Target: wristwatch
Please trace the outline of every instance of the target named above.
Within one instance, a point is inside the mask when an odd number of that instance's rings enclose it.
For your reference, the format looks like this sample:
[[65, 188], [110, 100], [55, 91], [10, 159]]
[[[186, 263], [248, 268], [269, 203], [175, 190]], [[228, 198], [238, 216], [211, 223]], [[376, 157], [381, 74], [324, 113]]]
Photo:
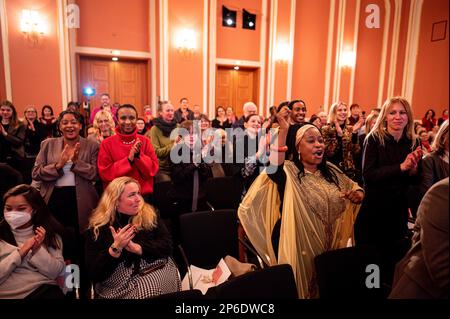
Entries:
[[110, 246], [110, 247], [113, 253], [118, 254], [122, 252], [122, 248], [118, 248], [113, 245]]

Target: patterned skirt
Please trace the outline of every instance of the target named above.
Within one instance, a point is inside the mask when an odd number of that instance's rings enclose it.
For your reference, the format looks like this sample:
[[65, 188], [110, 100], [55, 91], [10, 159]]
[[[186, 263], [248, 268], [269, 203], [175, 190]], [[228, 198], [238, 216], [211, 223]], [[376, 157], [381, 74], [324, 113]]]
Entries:
[[145, 299], [154, 297], [163, 294], [176, 292], [181, 290], [181, 283], [178, 270], [175, 264], [171, 258], [159, 259], [151, 263], [146, 262], [143, 258], [140, 262], [140, 270], [138, 274], [133, 274], [133, 267], [126, 267], [122, 261], [111, 275], [111, 276], [102, 282], [95, 285], [96, 298], [105, 299]]

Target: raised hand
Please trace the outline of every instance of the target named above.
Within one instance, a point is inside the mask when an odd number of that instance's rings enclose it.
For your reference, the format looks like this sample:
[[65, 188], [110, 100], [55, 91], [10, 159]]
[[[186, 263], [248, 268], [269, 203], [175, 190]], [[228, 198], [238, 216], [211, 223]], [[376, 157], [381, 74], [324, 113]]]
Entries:
[[276, 116], [279, 126], [280, 129], [288, 129], [289, 127], [289, 117], [291, 112], [287, 106], [285, 107], [283, 107], [276, 115]]
[[36, 228], [34, 239], [35, 237], [35, 242], [33, 246], [32, 245], [32, 250], [35, 251], [40, 248], [45, 238], [46, 232], [46, 230], [42, 227], [40, 226]]

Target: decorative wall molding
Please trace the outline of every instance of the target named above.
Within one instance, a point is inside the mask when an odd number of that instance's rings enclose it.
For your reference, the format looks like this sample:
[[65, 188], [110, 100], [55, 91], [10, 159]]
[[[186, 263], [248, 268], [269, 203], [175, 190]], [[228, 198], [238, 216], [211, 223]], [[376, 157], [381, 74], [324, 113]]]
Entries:
[[208, 78], [208, 0], [204, 0], [203, 3], [203, 39], [202, 43], [203, 47], [203, 103], [202, 108], [204, 114], [209, 110], [207, 110]]
[[12, 92], [11, 73], [9, 53], [8, 33], [8, 29], [6, 9], [6, 5], [5, 0], [0, 0], [0, 18], [2, 37], [3, 58], [5, 78], [6, 94], [6, 98], [12, 102]]
[[417, 58], [419, 41], [420, 25], [423, 2], [423, 0], [411, 0], [409, 16], [408, 29], [407, 41], [406, 45], [405, 62], [404, 67], [402, 89], [402, 95], [412, 104], [414, 84], [415, 78], [416, 62]]
[[266, 105], [274, 105], [274, 89], [275, 71], [275, 67], [274, 52], [277, 30], [277, 24], [278, 4], [278, 0], [274, 0], [271, 2], [270, 19], [270, 23], [269, 46], [268, 66], [267, 85], [267, 90]]
[[343, 41], [345, 30], [344, 26], [345, 26], [346, 2], [346, 0], [340, 0], [339, 6], [338, 21], [338, 27], [336, 36], [337, 40], [336, 45], [336, 50], [335, 54], [336, 58], [335, 62], [334, 83], [334, 90], [333, 99], [332, 103], [338, 101], [340, 98], [340, 92], [341, 74], [340, 59], [343, 48]]
[[262, 117], [264, 115], [263, 110], [265, 109], [266, 115], [268, 111], [268, 105], [264, 100], [264, 90], [266, 63], [266, 56], [265, 56], [267, 48], [267, 40], [266, 42], [267, 36], [267, 10], [268, 0], [262, 0], [262, 15], [260, 21], [261, 28], [260, 37], [260, 64], [259, 87], [259, 100], [258, 98], [259, 106], [259, 113]]
[[66, 24], [67, 5], [65, 0], [57, 0], [58, 26], [57, 31], [59, 51], [60, 67], [61, 94], [62, 100], [62, 109], [65, 110], [69, 101], [72, 101], [71, 82], [70, 52], [69, 47], [69, 39], [68, 28]]
[[378, 93], [377, 106], [380, 107], [383, 102], [383, 98], [385, 78], [386, 70], [387, 50], [389, 33], [389, 29], [391, 17], [391, 9], [390, 0], [385, 0], [385, 14], [383, 36], [382, 48], [381, 57], [379, 77]]
[[169, 61], [168, 56], [169, 47], [168, 46], [169, 39], [168, 24], [168, 0], [160, 0], [159, 7], [159, 20], [160, 24], [159, 28], [160, 34], [159, 38], [160, 44], [159, 43], [160, 51], [159, 61], [160, 65], [160, 97], [162, 100], [166, 100], [169, 98], [169, 94], [168, 89], [169, 89], [168, 68]]
[[216, 40], [217, 32], [216, 28], [217, 18], [217, 0], [209, 0], [209, 31], [209, 69], [209, 101], [208, 114], [215, 114], [215, 91], [216, 69]]
[[157, 48], [156, 43], [156, 0], [151, 0], [149, 4], [149, 13], [150, 33], [149, 46], [151, 57], [151, 74], [150, 78], [151, 94], [151, 98], [150, 105], [152, 109], [153, 114], [157, 114], [157, 94], [156, 90], [157, 87], [156, 83], [157, 79], [156, 76], [156, 52]]
[[393, 31], [391, 48], [390, 65], [388, 78], [387, 97], [388, 99], [394, 95], [394, 88], [396, 75], [396, 71], [398, 52], [399, 39], [401, 18], [401, 14], [402, 0], [395, 0], [395, 9], [393, 27]]
[[289, 43], [290, 48], [288, 64], [287, 81], [287, 85], [286, 100], [290, 101], [291, 99], [292, 101], [292, 93], [293, 71], [293, 61], [294, 49], [295, 31], [295, 27], [296, 5], [296, 0], [291, 0], [290, 28]]
[[260, 61], [242, 60], [231, 59], [221, 58], [216, 58], [215, 61], [216, 61], [216, 65], [235, 66], [238, 65], [244, 67], [260, 68], [261, 67], [261, 63]]
[[329, 104], [330, 91], [331, 73], [332, 55], [333, 39], [334, 27], [335, 5], [335, 0], [330, 0], [330, 7], [328, 27], [327, 55], [326, 59], [325, 82], [324, 97], [324, 101], [323, 108], [325, 112], [328, 112]]
[[[99, 48], [93, 47], [75, 46], [75, 52], [79, 54], [88, 55], [93, 55], [111, 57], [117, 56], [111, 52], [118, 49], [111, 48]], [[142, 51], [119, 50], [120, 52], [119, 59], [124, 57], [128, 58], [145, 59], [152, 59], [152, 54], [148, 52]]]
[[359, 32], [360, 12], [361, 8], [361, 0], [357, 0], [356, 5], [355, 17], [354, 32], [353, 50], [355, 54], [355, 64], [352, 68], [351, 73], [350, 86], [349, 84], [350, 89], [349, 94], [349, 99], [348, 103], [349, 105], [353, 104], [354, 93], [355, 83], [356, 65], [357, 57], [358, 40]]

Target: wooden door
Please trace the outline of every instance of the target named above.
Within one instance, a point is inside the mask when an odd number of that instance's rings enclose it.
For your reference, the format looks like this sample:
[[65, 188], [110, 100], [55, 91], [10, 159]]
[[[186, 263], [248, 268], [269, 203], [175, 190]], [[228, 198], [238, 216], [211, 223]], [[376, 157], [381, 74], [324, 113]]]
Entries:
[[242, 116], [243, 112], [242, 110], [243, 104], [249, 101], [253, 101], [256, 104], [258, 104], [257, 97], [257, 70], [253, 69], [245, 69], [235, 70], [232, 68], [219, 67], [217, 70], [216, 83], [216, 106], [232, 107], [237, 117]]
[[112, 61], [108, 59], [93, 57], [84, 57], [80, 57], [79, 78], [79, 101], [86, 100], [82, 94], [82, 89], [87, 86], [91, 86], [96, 90], [96, 94], [91, 100], [91, 110], [100, 105], [100, 97], [102, 93], [110, 93], [111, 104], [116, 102], [122, 104], [128, 103], [133, 105], [141, 112], [143, 106], [149, 104], [147, 78], [147, 61]]

